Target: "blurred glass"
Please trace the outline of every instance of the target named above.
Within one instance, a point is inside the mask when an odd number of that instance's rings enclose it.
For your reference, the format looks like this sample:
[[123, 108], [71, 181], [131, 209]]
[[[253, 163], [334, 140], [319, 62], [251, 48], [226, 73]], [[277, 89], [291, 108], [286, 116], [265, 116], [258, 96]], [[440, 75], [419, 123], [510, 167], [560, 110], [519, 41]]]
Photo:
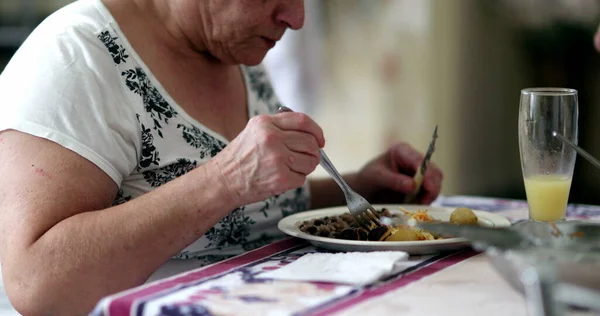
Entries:
[[554, 130], [576, 144], [578, 133], [578, 104], [577, 91], [572, 89], [556, 88], [532, 88], [522, 90], [519, 114], [519, 141], [522, 170], [529, 207], [529, 216], [530, 220], [550, 222], [564, 219], [572, 180], [576, 157], [576, 151], [553, 135]]

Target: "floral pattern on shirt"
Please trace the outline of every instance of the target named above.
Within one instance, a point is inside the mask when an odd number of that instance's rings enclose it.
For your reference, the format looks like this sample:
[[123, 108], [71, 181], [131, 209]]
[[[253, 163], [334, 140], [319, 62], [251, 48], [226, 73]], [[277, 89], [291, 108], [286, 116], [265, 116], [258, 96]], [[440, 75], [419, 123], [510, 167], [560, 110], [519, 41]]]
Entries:
[[279, 108], [281, 105], [269, 80], [267, 73], [258, 69], [251, 68], [247, 71], [251, 90], [252, 89], [255, 92], [259, 100], [263, 102], [267, 105], [268, 109], [271, 114], [277, 113]]
[[256, 222], [244, 213], [245, 207], [241, 207], [236, 209], [223, 218], [219, 223], [210, 229], [206, 234], [206, 238], [210, 241], [206, 247], [209, 248], [216, 248], [220, 249], [229, 246], [242, 244], [248, 241], [248, 238], [250, 234], [250, 227]]
[[107, 31], [103, 31], [97, 36], [103, 43], [106, 47], [111, 55], [114, 63], [118, 65], [125, 62], [129, 56], [126, 52], [125, 48], [121, 45], [119, 45], [115, 42], [118, 40], [118, 37], [114, 37]]
[[149, 170], [143, 172], [143, 176], [150, 185], [155, 188], [167, 183], [183, 175], [196, 168], [198, 162], [189, 160], [190, 159], [180, 158], [174, 163], [166, 166], [157, 170]]
[[122, 188], [119, 188], [119, 189], [116, 196], [114, 202], [111, 204], [114, 206], [122, 204], [131, 200], [133, 196], [129, 195], [125, 195], [125, 194]]
[[160, 158], [159, 153], [154, 145], [154, 136], [151, 129], [146, 127], [140, 120], [140, 116], [138, 113], [136, 116], [140, 125], [141, 131], [141, 139], [142, 143], [141, 154], [139, 160], [138, 165], [136, 169], [138, 172], [153, 166], [159, 166]]
[[[213, 135], [201, 125], [197, 125], [178, 113], [179, 109], [176, 104], [170, 104], [168, 96], [163, 95], [151, 73], [128, 52], [124, 43], [125, 38], [113, 29], [100, 32], [97, 37], [105, 47], [122, 80], [125, 93], [132, 93], [132, 100], [138, 98], [140, 106], [136, 115], [140, 138], [137, 165], [129, 177], [125, 177], [115, 198], [114, 205], [125, 203], [173, 180], [204, 164], [226, 147], [226, 143]], [[308, 208], [308, 193], [304, 186], [266, 199], [262, 202], [236, 208], [215, 225], [201, 238], [178, 254], [174, 258], [199, 260], [203, 265], [212, 263], [226, 259], [236, 254], [263, 246], [282, 236], [274, 235], [276, 222], [282, 217]], [[242, 67], [248, 86], [248, 104], [251, 115], [274, 114], [280, 105], [265, 70], [259, 67]]]
[[187, 126], [183, 124], [178, 124], [176, 128], [181, 129], [183, 137], [188, 144], [193, 147], [199, 150], [200, 158], [203, 159], [207, 157], [213, 157], [217, 155], [224, 147], [225, 149], [226, 144], [207, 133], [198, 128], [194, 126]]
[[134, 93], [142, 97], [145, 109], [150, 115], [154, 124], [154, 129], [161, 138], [163, 137], [162, 126], [160, 122], [169, 123], [169, 119], [176, 117], [178, 114], [176, 110], [169, 104], [158, 90], [149, 79], [145, 71], [140, 67], [136, 67], [133, 69], [127, 70], [122, 73], [122, 75], [125, 79], [126, 86]]

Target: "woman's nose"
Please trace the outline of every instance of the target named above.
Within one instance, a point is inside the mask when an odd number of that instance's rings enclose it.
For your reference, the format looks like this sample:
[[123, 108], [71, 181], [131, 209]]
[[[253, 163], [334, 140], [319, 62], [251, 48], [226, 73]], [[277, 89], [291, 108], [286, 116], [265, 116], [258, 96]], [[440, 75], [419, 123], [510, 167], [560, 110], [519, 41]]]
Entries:
[[275, 17], [277, 22], [285, 24], [289, 28], [295, 30], [301, 29], [304, 25], [305, 13], [304, 4], [304, 0], [282, 0], [279, 8], [277, 12]]

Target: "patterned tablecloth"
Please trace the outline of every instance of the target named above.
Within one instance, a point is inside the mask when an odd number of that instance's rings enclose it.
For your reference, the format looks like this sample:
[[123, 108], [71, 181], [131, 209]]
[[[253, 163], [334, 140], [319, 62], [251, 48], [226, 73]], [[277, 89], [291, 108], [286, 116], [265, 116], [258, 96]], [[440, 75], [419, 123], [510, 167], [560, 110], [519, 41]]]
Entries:
[[[521, 296], [511, 289], [489, 265], [485, 256], [468, 249], [441, 255], [413, 256], [405, 263], [405, 269], [387, 280], [365, 287], [307, 282], [288, 282], [256, 278], [262, 272], [276, 269], [289, 263], [307, 253], [321, 251], [298, 239], [286, 239], [225, 261], [142, 286], [107, 297], [101, 300], [92, 314], [96, 316], [107, 315], [115, 316], [134, 315], [178, 316], [237, 315], [390, 315], [394, 314], [411, 315], [526, 315], [525, 305]], [[498, 213], [516, 222], [527, 218], [527, 203], [522, 201], [460, 196], [439, 197], [434, 206], [462, 206]], [[600, 206], [568, 205], [568, 218], [600, 220]]]

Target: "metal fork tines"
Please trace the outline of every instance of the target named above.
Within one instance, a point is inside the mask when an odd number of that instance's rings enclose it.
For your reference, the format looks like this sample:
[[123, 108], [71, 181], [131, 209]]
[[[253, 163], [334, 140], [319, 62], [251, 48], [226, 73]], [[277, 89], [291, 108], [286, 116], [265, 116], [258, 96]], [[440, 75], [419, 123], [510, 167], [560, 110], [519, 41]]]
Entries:
[[[377, 212], [366, 199], [359, 194], [352, 190], [331, 162], [323, 150], [320, 148], [320, 164], [322, 168], [324, 168], [339, 186], [343, 192], [346, 200], [347, 206], [350, 212], [359, 225], [369, 230], [382, 226], [384, 226], [380, 220]], [[279, 112], [293, 112], [292, 110], [284, 106], [279, 106]]]
[[380, 220], [377, 212], [366, 199], [359, 194], [352, 190], [339, 173], [328, 158], [324, 151], [321, 148], [320, 153], [320, 164], [329, 174], [339, 186], [342, 190], [344, 194], [348, 208], [355, 219], [360, 225], [370, 230], [383, 225]]

